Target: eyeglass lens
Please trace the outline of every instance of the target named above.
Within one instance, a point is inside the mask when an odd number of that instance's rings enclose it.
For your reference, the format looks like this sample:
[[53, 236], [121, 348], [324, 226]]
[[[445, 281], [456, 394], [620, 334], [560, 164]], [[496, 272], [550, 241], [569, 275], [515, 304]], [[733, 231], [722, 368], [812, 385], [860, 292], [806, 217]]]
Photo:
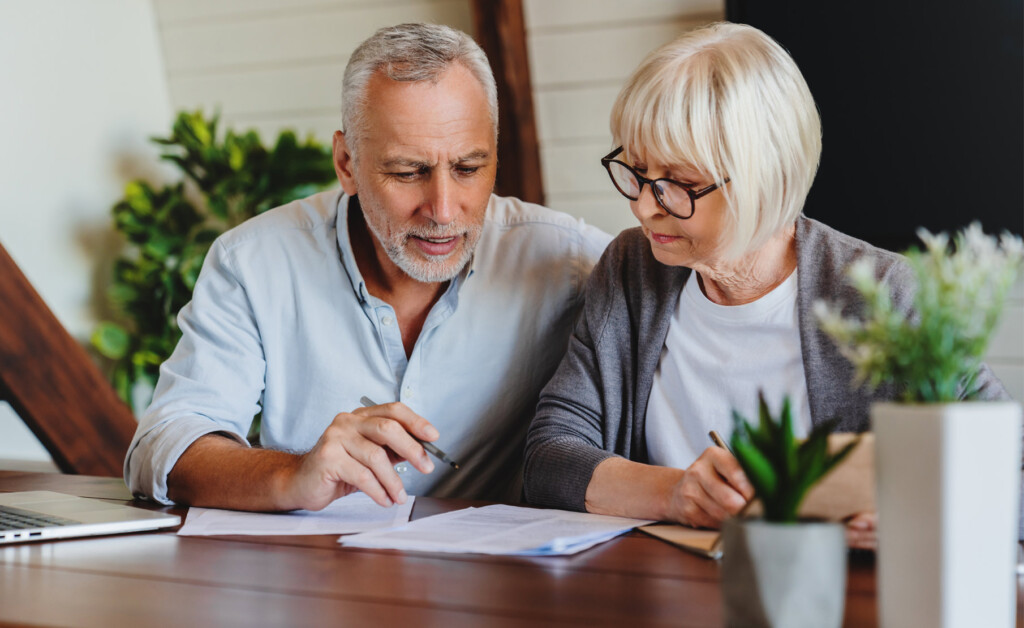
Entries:
[[[654, 191], [661, 203], [673, 213], [687, 216], [692, 213], [692, 202], [690, 196], [685, 188], [667, 181], [658, 181], [652, 185], [656, 187]], [[640, 184], [632, 172], [622, 164], [612, 161], [608, 168], [614, 184], [621, 193], [631, 200], [638, 200]]]

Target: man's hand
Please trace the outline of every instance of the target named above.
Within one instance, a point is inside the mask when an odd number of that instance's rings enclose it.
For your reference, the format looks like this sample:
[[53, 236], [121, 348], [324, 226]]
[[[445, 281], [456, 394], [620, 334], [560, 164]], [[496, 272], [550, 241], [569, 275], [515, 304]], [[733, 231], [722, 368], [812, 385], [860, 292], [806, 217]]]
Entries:
[[338, 498], [361, 489], [378, 503], [385, 506], [405, 502], [406, 492], [392, 465], [406, 459], [421, 472], [430, 473], [434, 465], [423, 448], [410, 434], [424, 440], [435, 440], [439, 433], [430, 423], [399, 402], [337, 414], [311, 451], [302, 455], [267, 449], [250, 448], [218, 432], [204, 435], [191, 444], [179, 458], [167, 478], [168, 496], [178, 504], [204, 507], [254, 511], [320, 510]]
[[303, 509], [314, 510], [322, 509], [339, 497], [361, 490], [382, 506], [405, 503], [407, 494], [393, 466], [398, 462], [406, 460], [422, 473], [429, 473], [435, 468], [426, 451], [412, 436], [428, 441], [434, 441], [439, 434], [433, 426], [402, 403], [396, 402], [338, 414], [324, 432], [312, 450], [301, 456], [293, 474], [286, 483], [285, 490]]
[[737, 460], [726, 450], [719, 447], [712, 447], [705, 450], [699, 458], [686, 469], [672, 488], [669, 500], [668, 510], [672, 519], [696, 527], [719, 528], [724, 520], [739, 513], [754, 495], [754, 491]]

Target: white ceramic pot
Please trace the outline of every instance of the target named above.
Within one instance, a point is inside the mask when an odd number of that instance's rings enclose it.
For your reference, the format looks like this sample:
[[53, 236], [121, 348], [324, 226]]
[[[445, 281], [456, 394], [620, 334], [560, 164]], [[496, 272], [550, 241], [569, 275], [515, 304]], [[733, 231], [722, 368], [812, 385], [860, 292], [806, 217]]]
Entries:
[[844, 527], [840, 524], [826, 522], [783, 524], [733, 518], [723, 524], [722, 588], [726, 627], [838, 628], [842, 623], [846, 592], [847, 552]]
[[1011, 627], [1015, 620], [1016, 566], [1021, 465], [1021, 406], [1014, 402], [968, 402], [947, 404], [874, 404], [870, 413], [876, 440], [875, 450], [879, 535], [878, 570], [880, 624], [890, 628]]

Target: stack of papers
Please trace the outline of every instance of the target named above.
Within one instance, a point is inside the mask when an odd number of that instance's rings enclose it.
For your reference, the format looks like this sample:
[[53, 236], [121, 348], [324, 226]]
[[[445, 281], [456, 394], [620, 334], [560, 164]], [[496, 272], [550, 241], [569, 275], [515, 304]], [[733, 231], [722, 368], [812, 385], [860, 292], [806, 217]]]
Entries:
[[286, 513], [259, 513], [200, 508], [190, 508], [185, 523], [178, 532], [179, 535], [192, 536], [217, 535], [289, 535], [346, 534], [396, 526], [408, 522], [415, 499], [410, 496], [404, 505], [397, 505], [387, 508], [381, 507], [363, 493], [357, 492], [339, 499], [320, 511], [299, 510]]
[[493, 505], [479, 508], [469, 508], [426, 518], [391, 529], [374, 531], [341, 538], [338, 543], [350, 547], [454, 553], [474, 553], [537, 556], [574, 554], [651, 521], [563, 511], [527, 508], [504, 505]]

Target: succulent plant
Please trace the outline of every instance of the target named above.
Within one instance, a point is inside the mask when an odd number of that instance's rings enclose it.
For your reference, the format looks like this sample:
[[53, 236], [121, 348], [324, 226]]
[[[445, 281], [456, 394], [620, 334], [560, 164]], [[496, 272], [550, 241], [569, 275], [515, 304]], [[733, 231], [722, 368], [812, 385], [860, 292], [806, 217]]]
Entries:
[[828, 451], [828, 435], [835, 429], [836, 419], [817, 424], [805, 440], [795, 438], [791, 404], [788, 396], [784, 398], [779, 418], [772, 416], [762, 393], [759, 393], [759, 424], [756, 428], [734, 409], [733, 416], [735, 426], [730, 443], [733, 452], [762, 503], [765, 521], [780, 523], [794, 523], [798, 521], [799, 506], [810, 488], [847, 456], [858, 443], [859, 439], [853, 441], [834, 454]]

